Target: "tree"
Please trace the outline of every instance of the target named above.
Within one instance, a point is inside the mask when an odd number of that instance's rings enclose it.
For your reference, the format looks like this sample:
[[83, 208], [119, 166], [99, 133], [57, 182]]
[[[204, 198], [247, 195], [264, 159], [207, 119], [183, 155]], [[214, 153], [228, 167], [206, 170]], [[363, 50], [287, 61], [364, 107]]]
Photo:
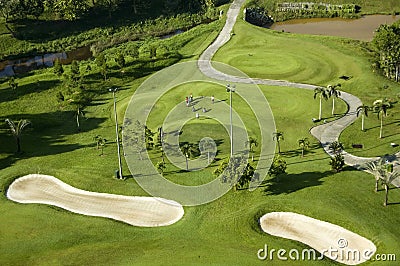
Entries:
[[165, 168], [166, 170], [166, 163], [163, 161], [159, 161], [156, 166], [158, 171], [161, 173], [162, 176]]
[[242, 175], [239, 179], [235, 185], [236, 189], [235, 187], [236, 190], [240, 188], [242, 189], [248, 187], [250, 182], [253, 180], [258, 181], [259, 179], [259, 174], [257, 173], [255, 173], [255, 168], [249, 163], [247, 163], [246, 167], [245, 167]]
[[80, 117], [85, 118], [85, 114], [84, 109], [90, 101], [91, 100], [89, 94], [81, 88], [79, 86], [72, 94], [68, 100], [69, 104], [73, 107], [74, 113], [74, 117], [76, 121], [78, 131], [80, 131]]
[[56, 59], [54, 63], [54, 69], [53, 67], [54, 74], [55, 74], [59, 77], [61, 77], [64, 72], [64, 69], [59, 59]]
[[268, 172], [268, 175], [272, 177], [276, 177], [277, 181], [279, 181], [279, 176], [285, 174], [286, 174], [287, 164], [285, 160], [283, 159], [279, 156], [279, 155], [275, 157]]
[[124, 55], [122, 53], [118, 53], [115, 59], [116, 62], [120, 69], [122, 70], [126, 63]]
[[284, 140], [284, 136], [283, 132], [279, 131], [275, 132], [273, 134], [273, 140], [276, 140], [277, 141], [278, 149], [278, 154], [282, 153], [281, 152], [280, 141]]
[[331, 165], [333, 171], [340, 172], [342, 170], [345, 163], [344, 162], [344, 158], [341, 154], [337, 154], [333, 157], [331, 157], [330, 165]]
[[108, 70], [107, 61], [104, 54], [102, 53], [96, 57], [96, 63], [99, 68], [100, 68], [100, 72], [104, 79], [105, 80], [107, 80], [107, 76]]
[[334, 154], [335, 155], [339, 155], [342, 151], [343, 149], [344, 151], [344, 147], [342, 143], [337, 141], [333, 141], [335, 142], [330, 143], [329, 148]]
[[299, 147], [300, 147], [302, 152], [301, 157], [304, 157], [304, 151], [309, 148], [309, 143], [310, 145], [308, 138], [306, 137], [298, 140]]
[[362, 105], [357, 107], [357, 118], [361, 113], [362, 122], [361, 129], [362, 131], [366, 130], [364, 128], [364, 116], [367, 117], [368, 117], [368, 111], [372, 110], [371, 109], [371, 107], [367, 105]]
[[13, 76], [11, 77], [10, 78], [8, 82], [9, 85], [12, 90], [16, 90], [18, 88], [18, 84]]
[[4, 18], [7, 24], [10, 17], [15, 17], [19, 12], [20, 5], [20, 1], [18, 0], [0, 0], [0, 12], [1, 14]]
[[250, 137], [249, 138], [245, 143], [246, 148], [248, 146], [249, 146], [249, 150], [252, 155], [252, 161], [254, 161], [254, 147], [258, 146], [258, 143], [256, 138]]
[[385, 189], [385, 200], [383, 205], [386, 206], [388, 205], [388, 199], [389, 187], [390, 185], [395, 179], [400, 177], [400, 174], [397, 172], [392, 172], [392, 173], [385, 170], [386, 171], [382, 171], [382, 173], [380, 177], [381, 179], [381, 181]]
[[129, 52], [128, 50], [129, 55], [133, 57], [135, 59], [139, 58], [139, 48], [137, 44], [134, 44], [129, 47]]
[[375, 49], [377, 57], [376, 64], [379, 69], [383, 70], [383, 74], [388, 78], [395, 79], [397, 82], [399, 78], [400, 54], [400, 30], [398, 25], [385, 25], [380, 26], [377, 30], [371, 43]]
[[383, 100], [376, 100], [373, 104], [373, 108], [375, 112], [377, 112], [378, 119], [380, 119], [380, 134], [379, 138], [382, 138], [383, 136], [383, 119], [387, 114], [387, 110], [390, 106], [391, 105], [387, 102]]
[[144, 128], [145, 132], [145, 137], [146, 149], [151, 149], [154, 145], [153, 141], [153, 137], [155, 133], [153, 133], [145, 124]]
[[[245, 157], [241, 155], [236, 155], [227, 160], [222, 161], [219, 167], [213, 171], [215, 176], [221, 176], [221, 182], [229, 184], [235, 190], [246, 183], [248, 183], [251, 179], [251, 175], [244, 181], [240, 181], [243, 175], [248, 164]], [[252, 170], [248, 168], [248, 172]], [[253, 171], [254, 174], [254, 168]]]
[[80, 68], [78, 62], [75, 60], [73, 60], [71, 64], [71, 68], [70, 75], [71, 80], [75, 86], [76, 86], [78, 82], [81, 78]]
[[15, 122], [7, 118], [6, 120], [5, 118], [5, 122], [7, 122], [14, 137], [16, 142], [17, 148], [17, 153], [20, 153], [21, 151], [21, 136], [24, 129], [26, 127], [32, 123], [28, 120], [24, 119], [19, 121], [18, 124], [15, 124]]
[[96, 140], [96, 145], [97, 149], [101, 148], [101, 155], [99, 156], [103, 156], [103, 151], [106, 144], [107, 140], [102, 137], [99, 135], [98, 135], [94, 137], [95, 142]]
[[322, 99], [328, 100], [328, 94], [326, 89], [321, 87], [318, 87], [314, 89], [314, 98], [315, 100], [318, 95], [319, 99], [319, 120], [323, 119], [322, 118]]
[[341, 92], [336, 88], [341, 87], [341, 84], [336, 84], [338, 85], [328, 85], [328, 93], [329, 97], [332, 97], [332, 116], [334, 115], [335, 103], [335, 98], [338, 98], [341, 94]]
[[366, 163], [365, 167], [367, 171], [369, 171], [375, 178], [375, 192], [378, 192], [378, 185], [380, 178], [381, 180], [382, 171], [386, 170], [384, 168], [385, 166], [384, 159], [382, 158], [377, 161], [373, 161]]
[[152, 45], [152, 46], [149, 47], [150, 58], [156, 58], [157, 54], [157, 47]]
[[111, 16], [112, 12], [116, 10], [118, 7], [118, 5], [123, 1], [121, 0], [99, 0], [99, 5], [104, 7], [109, 13], [109, 18], [111, 18]]
[[62, 17], [68, 20], [74, 20], [78, 18], [85, 13], [88, 9], [87, 1], [77, 0], [56, 0], [52, 6], [53, 11], [58, 14]]
[[141, 124], [138, 120], [136, 120], [133, 126], [128, 128], [124, 129], [126, 131], [124, 135], [125, 137], [126, 142], [128, 146], [132, 146], [134, 150], [138, 153], [140, 160], [142, 160], [142, 152], [146, 151], [146, 145], [145, 130], [145, 126]]
[[137, 15], [146, 14], [150, 7], [151, 2], [146, 0], [131, 0], [131, 4], [135, 15]]
[[193, 156], [196, 152], [196, 150], [194, 144], [186, 142], [184, 142], [181, 146], [180, 148], [182, 152], [185, 157], [186, 163], [186, 169], [188, 172], [188, 158]]

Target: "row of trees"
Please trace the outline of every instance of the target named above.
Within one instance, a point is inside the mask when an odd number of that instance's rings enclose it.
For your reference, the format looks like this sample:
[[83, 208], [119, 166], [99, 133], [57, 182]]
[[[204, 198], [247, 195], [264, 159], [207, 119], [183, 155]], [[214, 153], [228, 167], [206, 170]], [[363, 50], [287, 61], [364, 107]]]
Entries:
[[378, 192], [378, 186], [380, 182], [383, 186], [385, 190], [385, 195], [384, 206], [388, 206], [388, 199], [389, 189], [390, 185], [395, 179], [400, 177], [400, 174], [397, 172], [393, 172], [393, 165], [388, 163], [382, 158], [377, 161], [368, 162], [366, 165], [366, 170], [367, 170], [372, 174], [374, 175], [375, 179], [375, 192]]
[[323, 99], [327, 100], [328, 98], [332, 98], [332, 115], [334, 115], [335, 109], [335, 98], [338, 98], [341, 94], [341, 93], [338, 88], [340, 88], [342, 84], [338, 84], [334, 85], [328, 85], [327, 88], [319, 87], [314, 89], [314, 99], [318, 98], [319, 100], [319, 116], [318, 120], [322, 120], [322, 101]]
[[372, 42], [371, 42], [375, 50], [375, 59], [374, 66], [381, 71], [388, 78], [399, 82], [400, 62], [400, 23], [396, 23], [391, 25], [382, 25], [377, 29]]
[[112, 12], [120, 8], [130, 8], [135, 16], [136, 15], [147, 13], [151, 13], [151, 9], [163, 6], [163, 10], [168, 14], [175, 14], [178, 12], [196, 12], [208, 9], [229, 1], [223, 0], [160, 0], [156, 1], [138, 0], [64, 0], [0, 0], [0, 13], [7, 21], [10, 19], [22, 19], [28, 17], [32, 17], [37, 19], [45, 12], [51, 14], [56, 14], [60, 19], [74, 20], [84, 15], [91, 10], [96, 9], [101, 9], [109, 11], [109, 15], [111, 18]]
[[362, 119], [361, 131], [365, 131], [364, 122], [365, 124], [365, 117], [368, 117], [368, 113], [371, 111], [377, 113], [377, 116], [380, 121], [380, 133], [379, 138], [383, 138], [383, 123], [384, 119], [387, 115], [387, 110], [392, 107], [391, 106], [390, 102], [385, 99], [381, 99], [374, 101], [374, 102], [372, 106], [364, 105], [362, 105], [357, 108], [357, 116], [361, 115]]
[[[361, 115], [362, 121], [362, 125], [361, 130], [365, 131], [364, 125], [365, 119], [368, 115], [369, 111], [372, 111], [376, 113], [378, 118], [380, 121], [380, 138], [383, 138], [383, 123], [384, 119], [387, 115], [387, 110], [392, 107], [390, 103], [387, 99], [379, 99], [374, 101], [372, 106], [364, 105], [358, 106], [356, 112], [357, 116]], [[319, 87], [314, 90], [314, 99], [319, 99], [319, 116], [318, 120], [320, 121], [322, 118], [322, 105], [323, 99], [327, 100], [332, 97], [332, 115], [334, 115], [335, 107], [335, 99], [342, 95], [340, 91], [341, 83], [336, 85], [328, 85], [327, 88]]]

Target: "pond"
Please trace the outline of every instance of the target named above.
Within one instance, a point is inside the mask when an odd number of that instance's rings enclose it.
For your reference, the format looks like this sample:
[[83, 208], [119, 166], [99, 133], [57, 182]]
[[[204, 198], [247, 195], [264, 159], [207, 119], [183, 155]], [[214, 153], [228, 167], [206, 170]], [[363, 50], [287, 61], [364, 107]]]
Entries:
[[295, 19], [282, 22], [275, 23], [269, 28], [275, 30], [302, 34], [323, 35], [345, 37], [368, 42], [372, 40], [376, 29], [383, 24], [391, 24], [400, 19], [400, 16], [384, 15], [368, 15], [358, 19], [328, 18]]
[[68, 64], [75, 60], [85, 60], [93, 56], [89, 46], [85, 46], [74, 50], [70, 52], [51, 53], [28, 58], [24, 58], [13, 60], [6, 60], [0, 62], [0, 78], [28, 72], [32, 70], [37, 69], [44, 67], [49, 67], [53, 66], [55, 60], [59, 60], [63, 64]]
[[[0, 61], [0, 78], [12, 76], [19, 74], [26, 73], [33, 70], [45, 67], [49, 67], [53, 66], [55, 61], [59, 59], [62, 64], [70, 64], [74, 60], [78, 61], [82, 60], [86, 60], [94, 56], [93, 55], [90, 49], [90, 46], [84, 46], [69, 52], [50, 53], [27, 58], [23, 58], [12, 60], [8, 60]], [[177, 30], [171, 33], [158, 37], [161, 39], [167, 39], [185, 32], [184, 30]]]

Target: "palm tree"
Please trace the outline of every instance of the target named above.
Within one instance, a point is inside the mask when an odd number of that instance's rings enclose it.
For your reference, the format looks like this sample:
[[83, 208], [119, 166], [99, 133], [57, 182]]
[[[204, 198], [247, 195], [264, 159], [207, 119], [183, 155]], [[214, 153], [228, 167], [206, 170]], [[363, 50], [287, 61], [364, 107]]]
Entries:
[[284, 136], [283, 132], [279, 131], [275, 132], [273, 134], [273, 140], [276, 140], [277, 141], [278, 149], [278, 154], [282, 153], [281, 152], [280, 143], [281, 140], [284, 140]]
[[322, 118], [322, 99], [328, 100], [328, 94], [326, 89], [321, 87], [318, 87], [314, 89], [314, 98], [315, 100], [318, 94], [319, 96], [320, 103], [319, 112], [319, 120], [323, 119]]
[[344, 149], [343, 144], [337, 141], [332, 142], [329, 146], [329, 149], [336, 155], [340, 154], [343, 149]]
[[379, 181], [384, 170], [384, 161], [382, 157], [381, 159], [377, 161], [373, 161], [366, 163], [366, 170], [368, 170], [375, 178], [375, 192], [378, 192], [378, 187]]
[[301, 138], [303, 139], [299, 139], [298, 142], [299, 145], [301, 149], [302, 153], [301, 157], [304, 157], [304, 153], [305, 149], [308, 149], [309, 147], [309, 143], [310, 145], [308, 138]]
[[364, 130], [364, 116], [367, 117], [368, 117], [368, 111], [372, 110], [371, 109], [371, 107], [366, 105], [362, 105], [357, 107], [357, 118], [361, 113], [362, 121], [362, 126], [361, 128], [363, 132]]
[[186, 169], [188, 172], [188, 158], [194, 153], [195, 149], [193, 144], [191, 143], [186, 142], [181, 146], [181, 150], [185, 157], [186, 163]]
[[373, 104], [374, 111], [377, 112], [378, 119], [380, 119], [380, 137], [378, 138], [382, 138], [383, 136], [383, 117], [387, 115], [387, 110], [390, 106], [391, 105], [387, 102], [382, 100], [376, 100]]
[[335, 102], [335, 98], [338, 98], [341, 94], [341, 92], [335, 88], [340, 87], [341, 87], [341, 84], [336, 84], [338, 85], [328, 85], [328, 91], [329, 97], [332, 97], [332, 117], [334, 114]]
[[252, 155], [252, 161], [254, 161], [254, 147], [258, 146], [258, 142], [256, 138], [250, 137], [249, 138], [246, 142], [245, 140], [245, 146], [249, 145], [249, 150]]
[[389, 187], [392, 182], [397, 178], [400, 177], [400, 174], [397, 172], [389, 172], [385, 170], [382, 173], [381, 177], [381, 181], [385, 189], [385, 197], [384, 206], [387, 206], [388, 204], [388, 199]]
[[17, 149], [17, 153], [20, 153], [21, 151], [21, 147], [20, 140], [23, 129], [27, 126], [31, 124], [32, 123], [28, 120], [24, 119], [19, 121], [18, 124], [15, 124], [14, 121], [11, 120], [7, 118], [6, 120], [5, 118], [5, 122], [7, 122], [10, 127], [10, 129], [16, 141]]

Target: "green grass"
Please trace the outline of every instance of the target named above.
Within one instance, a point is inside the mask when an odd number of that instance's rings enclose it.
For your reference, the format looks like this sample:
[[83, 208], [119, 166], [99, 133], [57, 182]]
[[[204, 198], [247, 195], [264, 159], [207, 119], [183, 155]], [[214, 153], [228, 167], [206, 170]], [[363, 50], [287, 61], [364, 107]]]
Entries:
[[[106, 88], [119, 85], [121, 89], [117, 94], [119, 119], [121, 123], [125, 109], [134, 91], [144, 79], [129, 75], [121, 76], [118, 69], [113, 70], [110, 80], [103, 83], [95, 67], [85, 80], [85, 85], [95, 94], [95, 100], [87, 109], [87, 120], [82, 121], [82, 131], [77, 133], [72, 112], [67, 108], [61, 110], [55, 97], [61, 86], [50, 70], [41, 70], [19, 79], [20, 88], [12, 92], [5, 82], [0, 86], [0, 120], [9, 117], [13, 119], [29, 118], [34, 125], [23, 134], [23, 155], [14, 155], [15, 145], [4, 123], [0, 124], [0, 225], [0, 265], [7, 265], [137, 265], [185, 265], [192, 264], [237, 265], [264, 265], [270, 263], [274, 265], [338, 265], [327, 259], [315, 262], [259, 261], [256, 252], [267, 244], [271, 248], [300, 249], [308, 247], [300, 243], [262, 233], [257, 223], [258, 218], [269, 211], [292, 211], [340, 225], [371, 240], [377, 245], [378, 253], [398, 253], [400, 243], [397, 231], [399, 226], [398, 213], [400, 205], [396, 204], [383, 207], [384, 191], [374, 192], [374, 177], [347, 167], [343, 172], [335, 174], [330, 170], [329, 159], [316, 140], [308, 133], [313, 124], [310, 118], [318, 116], [318, 101], [313, 99], [313, 91], [282, 87], [261, 86], [274, 114], [277, 129], [284, 132], [285, 138], [281, 145], [283, 157], [288, 162], [288, 174], [278, 180], [269, 178], [265, 184], [253, 192], [245, 191], [230, 192], [212, 203], [195, 207], [186, 207], [183, 219], [174, 225], [161, 228], [138, 228], [111, 220], [74, 214], [55, 207], [36, 204], [24, 205], [8, 201], [5, 195], [7, 187], [16, 177], [32, 173], [40, 173], [52, 175], [75, 187], [91, 191], [129, 195], [147, 195], [132, 178], [122, 181], [112, 178], [117, 165], [112, 99]], [[396, 97], [400, 87], [373, 73], [369, 67], [367, 54], [353, 43], [342, 39], [280, 34], [257, 28], [239, 22], [232, 41], [216, 56], [219, 61], [230, 60], [251, 76], [284, 78], [289, 80], [324, 85], [339, 82], [338, 75], [352, 75], [352, 79], [343, 83], [343, 90], [353, 93], [367, 103], [381, 97]], [[259, 68], [252, 68], [250, 61], [240, 61], [230, 49], [241, 51], [243, 59], [246, 47], [253, 55], [255, 62], [266, 58], [262, 53], [261, 42], [289, 60], [296, 50], [296, 62], [305, 62], [302, 73], [290, 70], [293, 66], [282, 66], [274, 54], [271, 63], [282, 70], [282, 74], [258, 63]], [[212, 39], [208, 34], [215, 34], [216, 28], [207, 28], [183, 42], [180, 52], [194, 59]], [[217, 93], [214, 89], [192, 83], [189, 91], [176, 89], [159, 101], [167, 110], [191, 91], [195, 95]], [[204, 123], [212, 126], [216, 138], [226, 138], [226, 132], [216, 123], [207, 120], [191, 121], [184, 128], [183, 140], [195, 141], [201, 137], [197, 133]], [[377, 140], [376, 117], [372, 114], [366, 121], [367, 130], [359, 141], [366, 145]], [[253, 134], [257, 135], [257, 129], [245, 104], [237, 106]], [[350, 143], [360, 128], [359, 120], [342, 135], [343, 142]], [[158, 68], [146, 62], [127, 70], [142, 75]], [[308, 136], [312, 145], [301, 159], [297, 140]], [[93, 140], [97, 134], [109, 140], [102, 157]], [[163, 110], [154, 110], [149, 126], [155, 131], [162, 119]], [[193, 184], [211, 177], [206, 172], [186, 179]], [[389, 195], [389, 203], [399, 203], [400, 191], [392, 188]], [[323, 104], [323, 116], [330, 120], [331, 100]], [[225, 142], [220, 147], [220, 159], [228, 155], [229, 149]], [[394, 117], [386, 119], [389, 124], [398, 118], [396, 106], [388, 112]], [[344, 114], [347, 105], [338, 100], [337, 115]], [[388, 134], [398, 134], [395, 123], [384, 128]], [[320, 55], [310, 57], [305, 47], [311, 45]], [[168, 178], [178, 181], [181, 173], [169, 173]], [[176, 42], [182, 41], [187, 35], [173, 37]], [[384, 84], [390, 85], [387, 90], [378, 90]], [[228, 97], [222, 87], [221, 98]], [[88, 64], [93, 62], [83, 62], [82, 69]], [[124, 162], [124, 173], [129, 174]], [[161, 62], [159, 68], [169, 65]], [[397, 265], [387, 261], [384, 265]], [[377, 262], [365, 265], [382, 265]]]
[[[281, 146], [288, 164], [288, 174], [278, 182], [272, 179], [254, 192], [241, 191], [229, 193], [214, 202], [202, 206], [185, 208], [185, 217], [176, 224], [165, 228], [138, 228], [101, 218], [86, 217], [52, 207], [40, 205], [21, 205], [6, 200], [2, 194], [1, 210], [3, 214], [0, 220], [5, 230], [1, 230], [1, 264], [20, 264], [24, 263], [48, 265], [61, 264], [67, 260], [71, 264], [153, 264], [233, 264], [253, 265], [259, 263], [256, 252], [266, 244], [271, 248], [301, 249], [306, 247], [299, 243], [263, 234], [255, 221], [267, 211], [293, 211], [341, 225], [374, 241], [378, 246], [378, 252], [394, 252], [399, 249], [398, 238], [394, 233], [397, 227], [396, 216], [398, 205], [382, 208], [383, 192], [373, 193], [374, 179], [365, 173], [348, 170], [339, 174], [334, 174], [329, 170], [328, 159], [316, 141], [312, 141], [313, 148], [301, 159], [295, 141], [297, 136], [310, 136], [308, 130], [311, 125], [310, 117], [317, 111], [309, 108], [299, 115], [297, 109], [301, 104], [291, 96], [295, 89], [264, 86], [263, 90], [274, 112], [278, 127], [285, 132], [286, 139]], [[2, 170], [2, 182], [26, 173], [39, 172], [54, 175], [74, 186], [88, 190], [130, 195], [145, 195], [132, 179], [121, 181], [111, 178], [111, 170], [116, 162], [114, 147], [107, 146], [103, 157], [98, 156], [99, 152], [93, 146], [55, 155], [25, 159], [15, 162], [14, 166]], [[296, 93], [306, 106], [318, 106], [312, 98], [312, 92], [301, 90]], [[80, 143], [91, 144], [91, 132], [80, 132]], [[102, 126], [104, 131], [112, 134], [112, 122], [109, 118]], [[109, 116], [111, 109], [109, 105], [95, 116], [104, 117]], [[306, 265], [331, 265], [330, 261], [325, 259], [321, 262], [311, 262]], [[390, 198], [393, 203], [400, 196], [399, 191], [391, 191]], [[282, 108], [282, 102], [286, 102], [291, 108]], [[32, 148], [28, 145], [25, 149], [28, 156]], [[279, 265], [287, 265], [285, 262], [273, 261]], [[49, 148], [38, 146], [39, 150], [45, 151]], [[339, 103], [339, 109], [345, 110], [344, 105]], [[327, 104], [323, 112], [330, 112]], [[86, 158], [85, 164], [78, 158]], [[70, 141], [79, 141], [69, 136]]]
[[[392, 148], [389, 144], [393, 142], [400, 142], [398, 122], [399, 111], [397, 102], [400, 95], [400, 85], [395, 83], [380, 76], [372, 71], [370, 61], [370, 55], [366, 49], [356, 41], [326, 36], [317, 36], [283, 33], [257, 27], [238, 21], [234, 28], [235, 34], [230, 42], [219, 50], [216, 55], [215, 60], [237, 67], [251, 77], [285, 80], [324, 86], [338, 83], [342, 84], [341, 90], [354, 94], [361, 99], [363, 103], [372, 106], [373, 100], [387, 98], [394, 102], [394, 107], [389, 110], [385, 123], [386, 138], [379, 140], [379, 121], [372, 112], [366, 120], [368, 132], [360, 135], [361, 119], [356, 121], [355, 125], [346, 129], [340, 139], [345, 145], [346, 149], [357, 143], [365, 143], [365, 150], [351, 150], [362, 156], [378, 156], [399, 152], [399, 148]], [[352, 77], [349, 81], [340, 80], [341, 75]], [[383, 88], [386, 84], [387, 88]]]

